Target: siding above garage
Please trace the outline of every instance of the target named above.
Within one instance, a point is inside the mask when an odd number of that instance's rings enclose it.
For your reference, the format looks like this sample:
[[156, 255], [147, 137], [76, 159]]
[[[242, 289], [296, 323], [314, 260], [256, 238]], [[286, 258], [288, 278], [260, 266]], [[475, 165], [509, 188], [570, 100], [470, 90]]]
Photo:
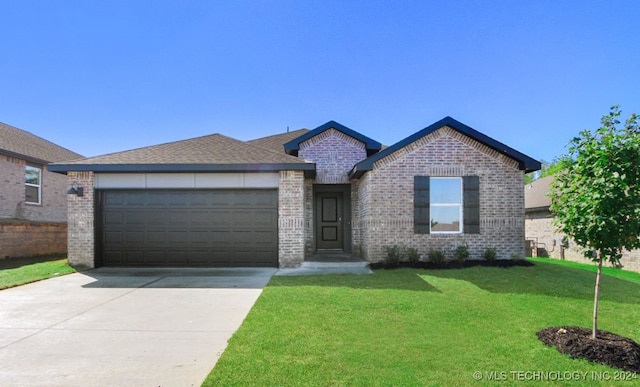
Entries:
[[99, 173], [95, 174], [95, 189], [115, 189], [124, 188], [129, 189], [168, 188], [278, 188], [279, 182], [279, 173], [273, 173], [270, 172], [266, 173], [115, 173], [111, 174], [103, 173]]

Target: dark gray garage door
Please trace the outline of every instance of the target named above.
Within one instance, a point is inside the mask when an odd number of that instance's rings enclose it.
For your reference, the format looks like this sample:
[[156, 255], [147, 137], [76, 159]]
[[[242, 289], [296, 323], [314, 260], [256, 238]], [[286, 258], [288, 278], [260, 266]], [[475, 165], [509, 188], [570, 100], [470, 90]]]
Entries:
[[98, 212], [99, 238], [102, 266], [262, 266], [273, 267], [278, 265], [277, 204], [277, 190], [115, 190], [98, 192], [98, 201], [100, 205]]

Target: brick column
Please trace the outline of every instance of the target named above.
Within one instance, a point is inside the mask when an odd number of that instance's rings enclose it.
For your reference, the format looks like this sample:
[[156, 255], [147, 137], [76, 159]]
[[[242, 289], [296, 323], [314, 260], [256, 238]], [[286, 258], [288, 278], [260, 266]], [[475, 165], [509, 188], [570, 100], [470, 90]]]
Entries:
[[93, 172], [69, 172], [67, 178], [69, 186], [75, 183], [84, 190], [83, 196], [79, 196], [71, 194], [67, 195], [68, 217], [68, 258], [69, 264], [77, 269], [89, 269], [95, 267], [95, 242], [94, 217], [95, 213], [94, 192], [94, 177]]
[[280, 268], [296, 267], [301, 265], [304, 260], [305, 235], [304, 220], [304, 175], [302, 171], [280, 171], [279, 192], [278, 226], [279, 242], [279, 264]]

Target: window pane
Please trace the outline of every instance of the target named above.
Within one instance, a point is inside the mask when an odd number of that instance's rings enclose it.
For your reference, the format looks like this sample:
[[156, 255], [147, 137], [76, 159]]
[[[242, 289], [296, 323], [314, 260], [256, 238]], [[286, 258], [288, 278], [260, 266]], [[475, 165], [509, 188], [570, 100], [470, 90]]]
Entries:
[[431, 208], [431, 228], [432, 232], [457, 232], [461, 231], [460, 226], [460, 206], [432, 207]]
[[454, 179], [440, 179], [432, 178], [430, 182], [430, 203], [455, 204], [461, 203], [461, 180], [456, 178]]
[[25, 182], [29, 184], [40, 185], [40, 169], [38, 168], [27, 166], [25, 169]]
[[25, 201], [31, 203], [39, 203], [39, 189], [38, 187], [30, 186], [26, 186], [26, 194]]

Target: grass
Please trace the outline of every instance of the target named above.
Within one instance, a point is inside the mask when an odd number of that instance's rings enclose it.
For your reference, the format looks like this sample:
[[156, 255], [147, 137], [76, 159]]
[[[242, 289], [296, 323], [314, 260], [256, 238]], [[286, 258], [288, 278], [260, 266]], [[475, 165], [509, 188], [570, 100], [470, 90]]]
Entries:
[[[259, 386], [285, 385], [335, 386], [354, 385], [390, 386], [491, 385], [496, 383], [488, 378], [504, 379], [502, 385], [518, 385], [532, 380], [534, 374], [524, 372], [539, 372], [538, 377], [574, 379], [551, 383], [557, 385], [608, 385], [613, 377], [616, 370], [582, 360], [573, 360], [542, 344], [535, 335], [538, 330], [557, 325], [574, 325], [590, 327], [595, 275], [583, 267], [536, 259], [535, 266], [505, 268], [477, 267], [454, 270], [422, 270], [414, 269], [382, 270], [364, 276], [336, 275], [300, 277], [273, 277], [206, 380], [204, 386], [254, 385]], [[603, 277], [600, 311], [600, 328], [640, 341], [640, 274], [628, 273], [619, 279], [608, 273]], [[474, 372], [480, 372], [481, 381], [474, 380]]]
[[15, 258], [0, 260], [0, 290], [33, 282], [53, 277], [76, 272], [73, 268], [68, 265], [66, 258], [54, 257], [48, 257], [46, 258]]

